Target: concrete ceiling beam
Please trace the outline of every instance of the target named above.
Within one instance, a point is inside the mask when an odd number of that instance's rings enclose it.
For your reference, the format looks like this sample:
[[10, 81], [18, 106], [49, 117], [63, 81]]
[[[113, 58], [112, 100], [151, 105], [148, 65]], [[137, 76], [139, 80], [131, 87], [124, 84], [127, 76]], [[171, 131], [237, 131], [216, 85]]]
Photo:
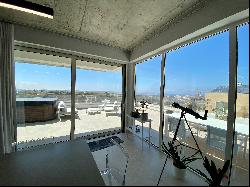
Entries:
[[129, 54], [126, 52], [120, 49], [91, 42], [66, 36], [60, 35], [59, 34], [32, 28], [15, 24], [14, 35], [15, 40], [15, 44], [17, 45], [42, 49], [48, 49], [56, 52], [60, 52], [65, 53], [74, 54], [78, 56], [83, 56], [88, 58], [92, 58], [105, 61], [119, 63], [123, 64], [129, 62]]

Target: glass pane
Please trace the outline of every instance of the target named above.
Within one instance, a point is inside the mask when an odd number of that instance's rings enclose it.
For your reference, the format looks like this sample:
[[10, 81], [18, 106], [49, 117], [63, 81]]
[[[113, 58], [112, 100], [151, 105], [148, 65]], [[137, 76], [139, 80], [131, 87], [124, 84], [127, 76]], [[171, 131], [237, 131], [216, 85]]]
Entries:
[[[149, 139], [151, 135], [150, 140], [154, 145], [159, 146], [159, 136], [160, 114], [160, 94], [161, 66], [161, 62], [162, 56], [160, 55], [136, 65], [136, 97], [135, 109], [138, 109], [140, 113], [148, 113], [148, 119], [151, 120], [151, 131], [149, 136], [149, 122], [143, 123], [143, 138]], [[137, 128], [136, 133], [140, 136], [142, 136], [142, 122], [134, 121]], [[147, 108], [142, 108], [141, 103], [143, 100], [147, 102]]]
[[[178, 103], [180, 106], [189, 108], [201, 116], [204, 116], [205, 110], [208, 110], [208, 120], [198, 119], [189, 113], [185, 114], [188, 124], [182, 119], [177, 136], [177, 139], [183, 144], [196, 148], [196, 141], [204, 156], [207, 156], [209, 160], [213, 160], [217, 167], [222, 167], [224, 163], [227, 125], [227, 117], [228, 107], [227, 109], [229, 78], [228, 80], [229, 64], [229, 32], [225, 32], [217, 35], [189, 45], [171, 52], [167, 53], [166, 59], [165, 80], [166, 79], [164, 105], [165, 119], [164, 136], [165, 142], [172, 140], [179, 120], [181, 116], [182, 109], [171, 106], [174, 102]], [[188, 165], [194, 169], [199, 169], [206, 173], [205, 168], [204, 170], [202, 159], [193, 161]], [[190, 156], [197, 151], [184, 147], [182, 153], [186, 156]], [[201, 157], [198, 153], [197, 157]]]
[[[46, 61], [49, 57], [46, 55], [38, 54], [34, 56], [34, 53], [30, 53], [24, 52], [26, 56], [26, 60], [22, 60], [22, 52], [15, 51], [15, 62], [16, 94], [16, 106], [17, 134], [17, 148], [20, 149], [28, 147], [62, 141], [69, 139], [70, 129], [71, 123], [69, 109], [70, 111], [71, 99], [70, 93], [71, 85], [71, 75], [70, 68], [66, 67], [51, 66], [59, 59], [61, 63], [66, 62], [70, 67], [70, 60], [65, 58], [52, 56], [52, 60], [56, 61]], [[36, 63], [40, 60], [41, 64]]]
[[76, 125], [75, 132], [76, 137], [82, 137], [87, 135], [91, 135], [105, 132], [117, 130], [121, 129], [121, 112], [122, 90], [122, 74], [121, 67], [111, 66], [102, 64], [88, 63], [87, 65], [83, 62], [77, 59], [76, 66], [76, 91], [75, 95], [76, 99], [76, 108], [78, 112], [78, 116], [75, 122]]
[[237, 28], [238, 40], [238, 65], [237, 80], [238, 80], [237, 89], [236, 115], [235, 127], [237, 134], [236, 133], [237, 139], [237, 144], [235, 144], [237, 151], [234, 157], [234, 161], [236, 165], [236, 169], [233, 177], [231, 181], [231, 185], [244, 185], [249, 186], [249, 26], [248, 24]]

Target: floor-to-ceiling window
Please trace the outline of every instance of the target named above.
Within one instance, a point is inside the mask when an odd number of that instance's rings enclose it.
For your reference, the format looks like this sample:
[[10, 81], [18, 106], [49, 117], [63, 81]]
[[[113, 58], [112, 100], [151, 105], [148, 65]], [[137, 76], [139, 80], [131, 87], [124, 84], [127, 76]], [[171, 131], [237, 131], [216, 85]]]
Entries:
[[69, 58], [60, 57], [51, 55], [15, 50], [15, 73], [16, 95], [16, 110], [17, 132], [17, 148], [20, 149], [27, 147], [50, 143], [52, 142], [65, 140], [69, 139], [71, 122], [70, 117], [71, 95], [71, 83], [70, 60]]
[[235, 144], [238, 151], [234, 156], [234, 162], [236, 166], [231, 183], [233, 185], [249, 185], [249, 25], [248, 24], [237, 27], [238, 45], [238, 56], [237, 79], [237, 89], [236, 112], [236, 116], [235, 127], [236, 131], [235, 136], [237, 140], [237, 144]]
[[[121, 128], [121, 113], [122, 91], [122, 69], [120, 66], [108, 65], [76, 60], [75, 102], [75, 115], [72, 111], [72, 98], [71, 94], [74, 82], [72, 74], [74, 71], [71, 58], [61, 57], [54, 55], [49, 55], [24, 51], [19, 50], [15, 50], [15, 65], [16, 99], [17, 108], [16, 112], [17, 126], [17, 147], [18, 149], [61, 141], [70, 140], [70, 133], [74, 133], [76, 137], [82, 137], [86, 135], [98, 134], [104, 132], [109, 132], [113, 133], [116, 129], [118, 132]], [[75, 130], [71, 132], [74, 118]]]
[[[166, 57], [164, 101], [165, 124], [164, 133], [164, 141], [170, 141], [173, 137], [182, 111], [180, 108], [172, 106], [174, 102], [181, 106], [186, 107], [203, 116], [205, 111], [208, 110], [208, 115], [207, 120], [198, 119], [187, 113], [186, 116], [187, 121], [191, 128], [194, 138], [192, 136], [187, 125], [183, 118], [177, 136], [177, 140], [182, 143], [189, 146], [196, 147], [196, 141], [203, 154], [203, 155], [214, 161], [217, 167], [222, 167], [225, 161], [225, 154], [227, 130], [228, 107], [229, 79], [229, 32], [226, 31], [183, 47], [167, 52]], [[236, 114], [234, 143], [233, 156], [233, 165], [231, 175], [231, 184], [236, 185], [249, 185], [249, 25], [245, 25], [237, 28], [238, 42], [238, 50], [237, 89]], [[191, 168], [200, 170], [206, 173], [205, 169], [202, 164], [202, 160], [196, 160], [190, 164]], [[182, 153], [186, 156], [190, 155], [195, 152], [186, 147]]]
[[[136, 69], [135, 100], [135, 109], [139, 109], [140, 114], [143, 112], [148, 113], [148, 119], [151, 120], [151, 129], [150, 140], [154, 145], [159, 146], [159, 137], [160, 115], [160, 97], [161, 65], [161, 55], [150, 58], [143, 62], [136, 65]], [[144, 122], [144, 131], [143, 136], [149, 140], [149, 136], [148, 132], [149, 128], [149, 122]], [[142, 122], [134, 121], [137, 128], [136, 133], [141, 136], [142, 126]], [[147, 102], [147, 107], [142, 108], [141, 104], [142, 100]]]
[[[167, 52], [166, 56], [164, 105], [165, 119], [164, 137], [165, 141], [169, 141], [173, 138], [179, 118], [181, 117], [181, 109], [171, 106], [174, 102], [179, 104], [181, 106], [189, 108], [204, 117], [205, 110], [208, 110], [208, 115], [207, 120], [198, 119], [187, 112], [185, 116], [194, 136], [194, 139], [184, 119], [182, 119], [177, 136], [177, 140], [184, 144], [197, 148], [196, 140], [203, 155], [214, 161], [218, 168], [224, 164], [227, 126], [228, 102], [229, 76], [229, 32], [227, 31], [188, 45], [172, 51]], [[193, 162], [189, 165], [194, 169], [199, 169], [206, 173], [205, 168], [203, 168], [202, 159]], [[183, 155], [190, 156], [197, 151], [184, 147]], [[198, 153], [197, 157], [201, 157]]]
[[76, 60], [76, 83], [75, 100], [75, 104], [77, 112], [77, 116], [75, 122], [75, 133], [76, 137], [80, 137], [121, 129], [121, 112], [122, 90], [122, 68], [120, 67], [102, 64], [80, 61], [82, 60]]

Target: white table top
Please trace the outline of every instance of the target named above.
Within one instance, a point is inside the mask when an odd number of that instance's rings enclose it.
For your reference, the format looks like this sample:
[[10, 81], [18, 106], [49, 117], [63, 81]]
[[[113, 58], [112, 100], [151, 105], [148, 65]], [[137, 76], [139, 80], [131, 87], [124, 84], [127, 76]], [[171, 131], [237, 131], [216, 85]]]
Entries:
[[6, 155], [0, 162], [0, 186], [6, 186], [4, 185], [13, 186], [28, 186], [32, 185], [41, 186], [77, 186], [82, 185], [86, 186], [93, 185], [100, 185], [104, 186], [105, 184], [101, 176], [93, 157], [87, 144], [84, 140], [75, 140], [73, 141], [65, 142], [63, 143], [51, 144], [32, 149], [27, 151], [17, 152]]
[[[196, 119], [195, 117], [189, 114], [185, 114], [185, 116], [188, 122], [192, 122], [208, 126], [210, 126], [222, 129], [227, 130], [227, 121], [222, 120], [208, 117], [207, 120]], [[235, 130], [239, 133], [245, 135], [249, 135], [249, 123], [247, 124], [236, 122], [235, 125]], [[180, 118], [181, 114], [181, 112], [179, 113], [165, 114], [165, 115], [177, 118]]]

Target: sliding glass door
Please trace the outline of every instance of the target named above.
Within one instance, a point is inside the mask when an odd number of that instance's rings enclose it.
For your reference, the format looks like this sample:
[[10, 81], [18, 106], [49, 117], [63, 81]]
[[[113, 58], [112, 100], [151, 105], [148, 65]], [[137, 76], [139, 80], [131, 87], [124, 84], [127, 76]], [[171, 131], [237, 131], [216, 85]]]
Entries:
[[[84, 137], [88, 135], [99, 135], [107, 132], [112, 133], [116, 131], [119, 132], [121, 128], [121, 113], [122, 91], [122, 67], [116, 66], [108, 65], [76, 60], [76, 72], [75, 103], [72, 103], [71, 96], [74, 81], [71, 74], [74, 70], [71, 58], [68, 58], [24, 51], [15, 50], [16, 90], [16, 102], [17, 106], [16, 110], [17, 128], [17, 147], [18, 149], [67, 140], [70, 140], [70, 133], [74, 133], [76, 137]], [[75, 104], [75, 114], [73, 114], [71, 105]], [[75, 130], [72, 128], [75, 123]], [[74, 124], [72, 121], [74, 118]]]
[[71, 80], [70, 63], [70, 59], [56, 56], [22, 51], [15, 50], [15, 72], [16, 94], [16, 110], [17, 132], [17, 147], [18, 149], [56, 142], [68, 140], [69, 138], [71, 123], [70, 114], [69, 110], [71, 105], [71, 88], [70, 84]]
[[[180, 106], [189, 108], [203, 117], [205, 110], [208, 110], [208, 116], [207, 120], [198, 119], [187, 112], [185, 116], [189, 125], [187, 124], [183, 117], [177, 134], [177, 140], [183, 144], [197, 149], [197, 143], [204, 156], [206, 156], [214, 161], [217, 167], [222, 167], [224, 163], [227, 127], [228, 101], [229, 78], [228, 74], [229, 70], [229, 32], [224, 32], [198, 42], [193, 43], [187, 46], [171, 51], [166, 54], [165, 84], [164, 113], [165, 113], [165, 127], [164, 129], [165, 141], [171, 141], [174, 136], [178, 122], [181, 116], [181, 108], [173, 107], [173, 103], [178, 103]], [[205, 168], [204, 170], [202, 159], [193, 162], [189, 165], [194, 169], [200, 169], [206, 173]], [[183, 146], [183, 154], [186, 156], [190, 156], [197, 151]], [[197, 157], [202, 157], [198, 153]], [[194, 136], [190, 133], [192, 132]]]
[[115, 66], [94, 63], [77, 60], [76, 63], [76, 82], [75, 103], [77, 115], [75, 121], [76, 126], [75, 131], [75, 137], [83, 137], [89, 135], [96, 135], [121, 129], [121, 112], [122, 90], [122, 68]]

